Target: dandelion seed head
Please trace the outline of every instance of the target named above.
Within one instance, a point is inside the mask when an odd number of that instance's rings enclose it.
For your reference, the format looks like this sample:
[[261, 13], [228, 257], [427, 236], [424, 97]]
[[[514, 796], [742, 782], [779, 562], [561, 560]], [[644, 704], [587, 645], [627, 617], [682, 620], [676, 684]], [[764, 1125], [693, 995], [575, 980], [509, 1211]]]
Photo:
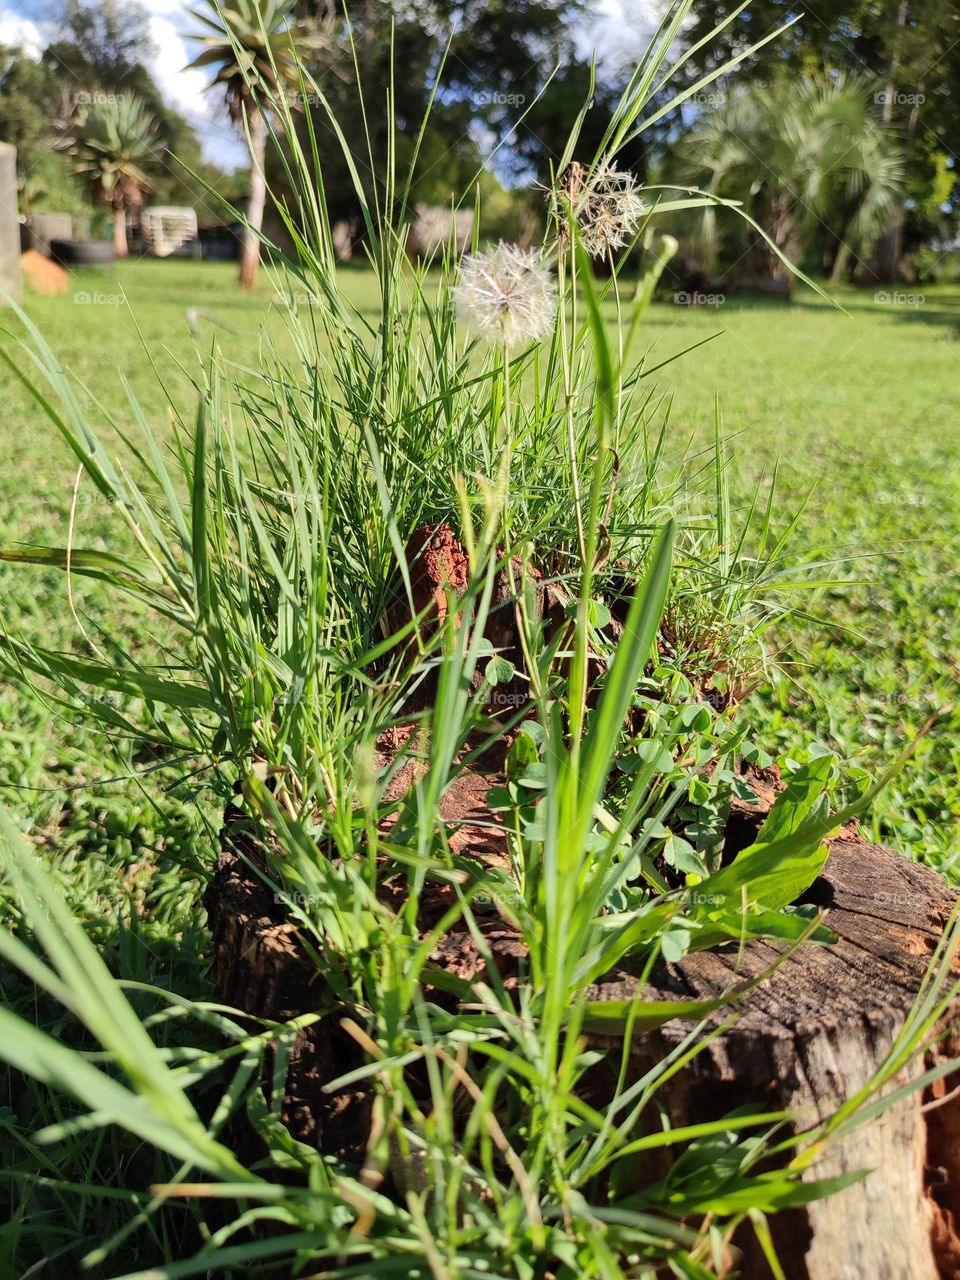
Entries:
[[495, 248], [465, 256], [460, 265], [459, 282], [452, 291], [459, 315], [484, 339], [514, 346], [542, 338], [552, 327], [556, 310], [556, 289], [550, 274], [534, 251], [500, 241]]
[[573, 215], [578, 225], [580, 240], [589, 257], [602, 257], [625, 246], [636, 231], [647, 209], [633, 174], [619, 169], [612, 163], [604, 163], [587, 173], [581, 165], [572, 165], [565, 179], [564, 188]]

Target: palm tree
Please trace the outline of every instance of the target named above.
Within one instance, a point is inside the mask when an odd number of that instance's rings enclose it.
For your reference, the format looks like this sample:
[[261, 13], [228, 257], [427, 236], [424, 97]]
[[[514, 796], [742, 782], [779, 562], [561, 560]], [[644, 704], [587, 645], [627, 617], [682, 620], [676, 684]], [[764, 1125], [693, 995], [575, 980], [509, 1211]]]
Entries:
[[901, 149], [888, 127], [873, 115], [869, 104], [873, 96], [866, 80], [851, 77], [846, 82], [847, 92], [838, 92], [831, 105], [832, 149], [836, 156], [836, 172], [844, 180], [836, 184], [832, 207], [825, 210], [826, 218], [836, 235], [830, 280], [836, 284], [842, 279], [851, 256], [863, 247], [882, 243], [882, 236], [901, 204], [904, 176], [904, 165]]
[[[834, 279], [840, 279], [852, 254], [873, 243], [888, 222], [902, 183], [902, 164], [893, 138], [873, 113], [871, 85], [862, 77], [842, 76], [831, 79], [808, 77], [769, 88], [754, 88], [728, 98], [709, 114], [705, 113], [675, 148], [680, 177], [718, 195], [739, 201], [776, 247], [794, 261], [817, 236], [827, 240], [827, 255]], [[788, 279], [788, 271], [763, 237], [748, 229], [744, 258], [751, 272], [761, 279]], [[718, 239], [717, 212], [710, 209], [701, 220], [697, 235], [710, 254], [715, 253]]]
[[111, 209], [114, 217], [113, 241], [116, 254], [122, 259], [128, 256], [126, 217], [142, 205], [145, 192], [150, 189], [149, 170], [158, 160], [161, 149], [156, 121], [138, 98], [129, 95], [105, 96], [80, 114], [73, 127], [71, 147], [77, 173], [87, 182], [95, 201]]
[[206, 0], [208, 11], [190, 10], [208, 33], [194, 37], [204, 46], [190, 68], [217, 67], [217, 71], [210, 87], [223, 86], [232, 121], [240, 127], [246, 126], [252, 164], [249, 202], [241, 249], [240, 282], [246, 288], [254, 288], [259, 267], [259, 239], [266, 199], [265, 161], [268, 126], [265, 113], [296, 80], [296, 65], [292, 42], [293, 35], [307, 36], [307, 26], [295, 17], [295, 0], [236, 0], [218, 7], [215, 0]]

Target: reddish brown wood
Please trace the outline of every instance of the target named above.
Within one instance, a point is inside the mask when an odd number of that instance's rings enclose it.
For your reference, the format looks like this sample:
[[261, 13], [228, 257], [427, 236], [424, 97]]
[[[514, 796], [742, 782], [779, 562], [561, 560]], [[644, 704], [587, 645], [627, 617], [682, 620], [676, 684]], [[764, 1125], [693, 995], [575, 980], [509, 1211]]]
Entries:
[[[741, 1003], [737, 1024], [713, 1041], [658, 1096], [673, 1125], [714, 1119], [747, 1102], [792, 1110], [808, 1120], [827, 1117], [871, 1077], [903, 1026], [954, 903], [942, 877], [895, 854], [848, 835], [832, 842], [828, 866], [809, 894], [840, 938], [834, 946], [805, 945]], [[916, 1094], [823, 1154], [809, 1176], [825, 1177], [852, 1169], [872, 1169], [867, 1181], [806, 1209], [779, 1215], [772, 1224], [788, 1280], [947, 1280], [960, 1276], [960, 1104], [950, 1093], [960, 1081], [948, 1076], [933, 1099]], [[297, 931], [244, 860], [257, 861], [256, 848], [243, 840], [240, 815], [234, 812], [207, 905], [215, 944], [218, 997], [251, 1014], [284, 1020], [317, 1008], [317, 974], [298, 946]], [[303, 1031], [291, 1058], [285, 1119], [295, 1137], [350, 1157], [362, 1153], [368, 1130], [370, 1094], [360, 1089], [334, 1098], [321, 1092], [323, 1083], [360, 1062], [357, 1048], [330, 1022]], [[645, 997], [708, 999], [770, 968], [779, 949], [763, 943], [695, 955], [659, 971]], [[442, 817], [458, 829], [457, 847], [487, 860], [503, 858], [503, 840], [484, 803], [491, 775], [468, 772], [446, 798]], [[679, 1020], [636, 1040], [631, 1053], [631, 1075], [636, 1079], [688, 1034], [691, 1023]], [[435, 951], [433, 961], [468, 981], [482, 971], [482, 961], [466, 930], [453, 930]], [[489, 940], [502, 970], [515, 980], [523, 950], [516, 935], [491, 916]], [[767, 1280], [769, 1269], [744, 1235], [738, 1273], [746, 1280]], [[598, 999], [631, 998], [637, 979], [618, 973], [594, 989]], [[441, 887], [421, 903], [427, 925], [448, 904]], [[950, 1054], [956, 1046], [948, 1039], [931, 1053]], [[741, 811], [737, 820], [748, 827], [757, 816]], [[707, 1023], [717, 1026], [725, 1015], [717, 1012]], [[919, 1058], [905, 1075], [923, 1071]]]
[[[833, 841], [826, 870], [807, 896], [823, 908], [826, 921], [840, 937], [835, 946], [803, 946], [742, 1002], [737, 1025], [709, 1043], [659, 1098], [674, 1126], [714, 1118], [747, 1103], [788, 1109], [811, 1121], [824, 1120], [871, 1078], [903, 1027], [953, 906], [954, 896], [941, 876], [886, 849], [849, 837]], [[827, 1149], [808, 1176], [827, 1177], [857, 1169], [872, 1169], [866, 1181], [804, 1210], [780, 1214], [772, 1224], [788, 1280], [950, 1280], [960, 1275], [957, 1228], [960, 1192], [960, 1100], [925, 1111], [919, 1091], [874, 1122]], [[664, 966], [646, 995], [666, 999], [709, 999], [765, 971], [780, 955], [778, 946], [754, 942], [740, 954], [735, 947], [688, 956], [680, 965]], [[632, 1056], [632, 1075], [638, 1076], [678, 1045], [692, 1024], [677, 1020], [637, 1041]], [[744, 1280], [766, 1280], [772, 1273], [744, 1234], [746, 1252], [739, 1265]], [[599, 986], [596, 994], [604, 999], [627, 997], [636, 989], [630, 978]], [[952, 1055], [957, 1049], [954, 1036], [927, 1055]], [[926, 1060], [920, 1056], [896, 1084], [923, 1072]], [[719, 1027], [729, 1010], [707, 1017], [706, 1027]], [[937, 1087], [943, 1097], [960, 1081], [960, 1076]]]

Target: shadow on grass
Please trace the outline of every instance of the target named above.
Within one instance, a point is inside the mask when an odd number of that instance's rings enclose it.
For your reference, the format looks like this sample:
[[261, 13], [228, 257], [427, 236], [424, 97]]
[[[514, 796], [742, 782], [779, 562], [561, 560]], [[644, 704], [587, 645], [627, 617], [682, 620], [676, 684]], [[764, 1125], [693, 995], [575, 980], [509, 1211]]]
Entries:
[[960, 336], [960, 289], [947, 291], [941, 286], [926, 288], [921, 285], [893, 285], [855, 290], [847, 286], [833, 291], [825, 284], [826, 300], [804, 288], [789, 299], [743, 291], [716, 295], [722, 302], [697, 305], [673, 302], [670, 295], [659, 295], [646, 320], [647, 325], [657, 326], [672, 323], [666, 317], [694, 317], [701, 321], [714, 320], [718, 329], [724, 328], [724, 315], [732, 312], [765, 315], [782, 315], [814, 313], [842, 315], [844, 310], [851, 315], [889, 319], [898, 323], [916, 324], [947, 329], [952, 337]]

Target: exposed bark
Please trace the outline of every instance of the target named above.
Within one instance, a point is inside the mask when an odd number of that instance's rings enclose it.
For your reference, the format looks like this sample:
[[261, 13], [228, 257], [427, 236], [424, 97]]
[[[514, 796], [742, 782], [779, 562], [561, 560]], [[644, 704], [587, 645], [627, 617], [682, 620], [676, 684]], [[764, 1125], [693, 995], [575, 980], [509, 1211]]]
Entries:
[[256, 286], [260, 262], [260, 242], [259, 233], [262, 229], [266, 198], [266, 178], [265, 173], [267, 130], [266, 122], [261, 112], [255, 108], [249, 108], [248, 123], [251, 153], [250, 193], [247, 211], [247, 221], [243, 229], [241, 244], [240, 273], [240, 284], [247, 289], [252, 289]]
[[113, 244], [115, 253], [118, 258], [124, 259], [129, 256], [129, 252], [126, 229], [126, 210], [118, 209], [113, 212]]
[[[316, 981], [318, 975], [299, 944], [296, 928], [285, 920], [285, 911], [244, 859], [257, 863], [260, 857], [256, 845], [246, 834], [246, 821], [240, 810], [228, 809], [224, 831], [224, 845], [216, 875], [204, 898], [216, 947], [216, 987], [221, 999], [253, 1017], [285, 1020], [313, 1011], [324, 996]], [[291, 1050], [281, 1119], [297, 1139], [321, 1146], [328, 1153], [355, 1160], [361, 1158], [370, 1118], [371, 1092], [358, 1098], [324, 1095], [323, 1085], [351, 1064], [359, 1065], [356, 1049], [330, 1019], [300, 1031]], [[250, 1129], [242, 1126], [234, 1135], [241, 1156], [254, 1159], [261, 1153]], [[340, 1122], [347, 1115], [346, 1129]]]
[[[229, 807], [225, 816], [216, 874], [204, 897], [215, 946], [216, 987], [219, 999], [254, 1017], [285, 1021], [317, 1010], [330, 994], [300, 942], [296, 926], [287, 920], [285, 907], [266, 886], [258, 872], [263, 869], [263, 852], [250, 834], [250, 823], [240, 809]], [[369, 1082], [333, 1095], [323, 1092], [326, 1082], [363, 1063], [357, 1045], [339, 1029], [336, 1017], [321, 1020], [300, 1031], [290, 1052], [282, 1118], [293, 1136], [339, 1158], [361, 1162], [369, 1136], [373, 1089]], [[508, 862], [503, 827], [485, 804], [489, 786], [503, 783], [499, 760], [485, 759], [483, 772], [468, 766], [443, 795], [438, 819], [448, 827], [451, 851], [506, 868]], [[485, 961], [469, 929], [462, 923], [448, 930], [431, 956], [431, 963], [469, 982], [484, 972]], [[450, 885], [427, 883], [418, 901], [418, 924], [425, 933], [455, 904], [456, 896]], [[516, 967], [519, 945], [515, 932], [498, 923], [484, 936], [504, 972]], [[393, 777], [385, 799], [395, 800], [412, 788], [419, 765], [411, 759]], [[382, 887], [383, 900], [399, 909], [406, 879], [387, 879]], [[235, 1135], [242, 1154], [249, 1154], [253, 1134], [242, 1130]], [[390, 744], [384, 744], [383, 764], [391, 753]]]
[[[846, 837], [833, 842], [826, 870], [807, 896], [826, 909], [827, 922], [841, 937], [835, 947], [805, 946], [743, 1002], [741, 1017], [732, 1029], [713, 1041], [658, 1095], [673, 1125], [697, 1123], [747, 1103], [794, 1111], [814, 1122], [827, 1118], [873, 1076], [903, 1026], [952, 907], [953, 896], [940, 876], [888, 850]], [[807, 1176], [817, 1179], [866, 1168], [869, 1178], [826, 1200], [777, 1216], [771, 1223], [787, 1280], [947, 1280], [960, 1274], [950, 1259], [960, 1257], [956, 1224], [960, 1201], [960, 1166], [952, 1137], [960, 1128], [960, 1100], [924, 1112], [919, 1090], [878, 1118], [829, 1145]], [[740, 959], [734, 949], [696, 955], [660, 971], [648, 996], [709, 998], [761, 972], [777, 957], [778, 947], [752, 943]], [[690, 1023], [674, 1023], [636, 1042], [631, 1073], [635, 1078], [675, 1047], [689, 1031]], [[739, 1272], [746, 1280], [768, 1280], [771, 1272], [745, 1232]], [[597, 992], [607, 999], [632, 993], [635, 985], [628, 979]], [[925, 1062], [918, 1057], [890, 1088], [922, 1073]], [[956, 1047], [943, 1043], [937, 1052], [945, 1056]], [[707, 1024], [718, 1026], [726, 1014], [719, 1012]], [[945, 1097], [956, 1080], [939, 1087]]]
[[749, 248], [744, 259], [745, 272], [738, 283], [746, 287], [764, 288], [767, 284], [779, 286], [788, 296], [793, 290], [793, 273], [773, 247], [774, 245], [792, 263], [800, 257], [801, 240], [789, 199], [781, 193], [775, 193], [761, 208], [753, 211], [767, 238], [751, 231]]
[[[871, 1078], [904, 1024], [952, 906], [952, 895], [940, 876], [898, 855], [848, 836], [831, 842], [831, 860], [807, 897], [822, 907], [841, 941], [831, 947], [807, 945], [742, 1002], [737, 1024], [709, 1043], [688, 1067], [659, 1090], [658, 1098], [673, 1126], [712, 1120], [746, 1103], [796, 1112], [808, 1123], [827, 1118]], [[869, 1168], [867, 1180], [802, 1210], [781, 1213], [771, 1223], [787, 1280], [946, 1280], [960, 1275], [960, 1145], [960, 1101], [950, 1095], [957, 1081], [947, 1077], [926, 1100], [916, 1091], [885, 1114], [830, 1145], [808, 1174], [812, 1179]], [[274, 898], [228, 846], [206, 898], [215, 942], [218, 998], [262, 1017], [287, 1018], [314, 1010], [321, 999], [316, 973]], [[371, 1100], [369, 1089], [332, 1097], [321, 1092], [324, 1082], [356, 1065], [356, 1050], [330, 1021], [301, 1032], [290, 1062], [284, 1119], [296, 1137], [343, 1156], [359, 1158], [367, 1138]], [[710, 998], [767, 969], [780, 952], [769, 943], [688, 956], [680, 965], [662, 967], [644, 994], [646, 998]], [[461, 787], [445, 796], [443, 818], [459, 826], [458, 850], [484, 859], [503, 860], [502, 835], [471, 824], [484, 819], [485, 786], [499, 778], [467, 769]], [[433, 952], [431, 962], [468, 981], [483, 976], [484, 961], [468, 931], [453, 929]], [[636, 1080], [688, 1035], [692, 1024], [678, 1021], [635, 1040], [628, 1082]], [[518, 937], [491, 914], [486, 939], [508, 984], [521, 979], [523, 949]], [[772, 1280], [769, 1268], [745, 1231], [737, 1264], [741, 1280]], [[638, 989], [635, 976], [617, 972], [593, 991], [598, 999], [630, 999]], [[430, 928], [447, 904], [438, 889], [419, 903], [423, 927]], [[613, 1078], [598, 1068], [589, 1101], [601, 1107], [610, 1095]], [[666, 1149], [643, 1175], [657, 1178], [677, 1154]], [[894, 1085], [924, 1070], [918, 1058]], [[595, 1039], [596, 1045], [610, 1044], [619, 1063], [620, 1043]], [[236, 845], [238, 813], [226, 844]], [[956, 1048], [946, 1041], [935, 1051], [942, 1056]], [[745, 811], [737, 816], [748, 825], [758, 817]], [[719, 1026], [729, 1009], [707, 1021]], [[738, 829], [735, 848], [750, 835]]]
[[[796, 952], [740, 1002], [736, 1023], [708, 1041], [685, 1069], [662, 1084], [656, 1098], [673, 1127], [715, 1120], [746, 1104], [794, 1113], [803, 1129], [829, 1118], [873, 1078], [906, 1022], [953, 907], [954, 896], [941, 876], [886, 849], [870, 846], [848, 831], [832, 843], [826, 869], [802, 900], [820, 907], [839, 941], [833, 946], [807, 945]], [[953, 1280], [960, 1275], [960, 1090], [949, 1076], [939, 1083], [930, 1109], [916, 1090], [887, 1112], [829, 1144], [806, 1176], [818, 1179], [856, 1170], [872, 1170], [868, 1178], [832, 1198], [775, 1217], [772, 1228], [787, 1280]], [[215, 945], [218, 998], [260, 1018], [284, 1020], [317, 1011], [327, 998], [322, 976], [257, 871], [263, 856], [236, 809], [228, 811], [217, 874], [205, 898]], [[290, 1057], [283, 1117], [293, 1136], [346, 1159], [361, 1160], [370, 1132], [373, 1083], [330, 1096], [323, 1084], [360, 1064], [359, 1051], [331, 1017], [300, 1031]], [[438, 817], [457, 856], [510, 872], [501, 818], [488, 807], [488, 790], [503, 783], [503, 742], [466, 766], [442, 797]], [[399, 590], [389, 609], [394, 627], [416, 615], [428, 636], [455, 605], [466, 568], [462, 550], [447, 525], [418, 528], [407, 547], [411, 598]], [[690, 956], [678, 965], [660, 967], [642, 993], [644, 999], [713, 999], [737, 984], [764, 975], [783, 953], [775, 944], [753, 943]], [[461, 920], [435, 943], [428, 998], [451, 1005], [450, 976], [467, 983], [488, 980], [485, 950]], [[492, 906], [485, 914], [478, 903], [477, 921], [500, 977], [509, 988], [525, 981], [522, 937]], [[725, 860], [751, 844], [780, 786], [773, 769], [749, 775], [760, 805], [735, 801], [726, 830]], [[634, 1039], [627, 1085], [642, 1078], [688, 1036], [693, 1024], [685, 1019]], [[502, 571], [487, 635], [496, 649], [520, 661], [514, 605], [516, 587]], [[593, 1071], [584, 1091], [590, 1104], [602, 1108], [612, 1097], [623, 1045], [594, 1036], [593, 1044], [615, 1051]], [[417, 929], [425, 937], [456, 902], [453, 886], [427, 880], [417, 902]], [[745, 1231], [737, 1264], [740, 1280], [773, 1280], [767, 1264]], [[591, 992], [599, 1000], [629, 1000], [637, 994], [639, 978], [616, 971]], [[391, 778], [388, 801], [409, 794], [425, 753], [413, 751]], [[396, 911], [405, 906], [406, 876], [384, 874], [380, 898]], [[678, 1153], [663, 1149], [637, 1175], [641, 1185], [662, 1176]], [[405, 729], [380, 744], [383, 765], [405, 745]], [[921, 1074], [924, 1063], [917, 1056], [889, 1088]], [[541, 586], [536, 610], [551, 624], [549, 589]], [[705, 1021], [717, 1030], [731, 1015], [728, 1006]], [[943, 1040], [930, 1054], [956, 1054], [953, 1041]], [[383, 827], [399, 839], [396, 823], [408, 820], [402, 811]]]
[[[891, 215], [890, 225], [878, 243], [877, 252], [877, 279], [891, 282], [895, 280], [902, 251], [903, 228], [905, 219], [904, 197], [900, 196]], [[888, 72], [881, 117], [885, 126], [890, 127], [893, 117], [893, 109], [896, 98], [898, 76], [900, 71], [902, 34], [906, 26], [909, 12], [908, 0], [900, 0], [897, 12], [896, 29]], [[910, 139], [904, 139], [904, 155], [908, 154]]]
[[842, 280], [853, 252], [850, 238], [856, 220], [868, 198], [870, 191], [869, 184], [865, 182], [856, 200], [848, 210], [839, 237], [830, 277], [831, 284], [839, 284]]

